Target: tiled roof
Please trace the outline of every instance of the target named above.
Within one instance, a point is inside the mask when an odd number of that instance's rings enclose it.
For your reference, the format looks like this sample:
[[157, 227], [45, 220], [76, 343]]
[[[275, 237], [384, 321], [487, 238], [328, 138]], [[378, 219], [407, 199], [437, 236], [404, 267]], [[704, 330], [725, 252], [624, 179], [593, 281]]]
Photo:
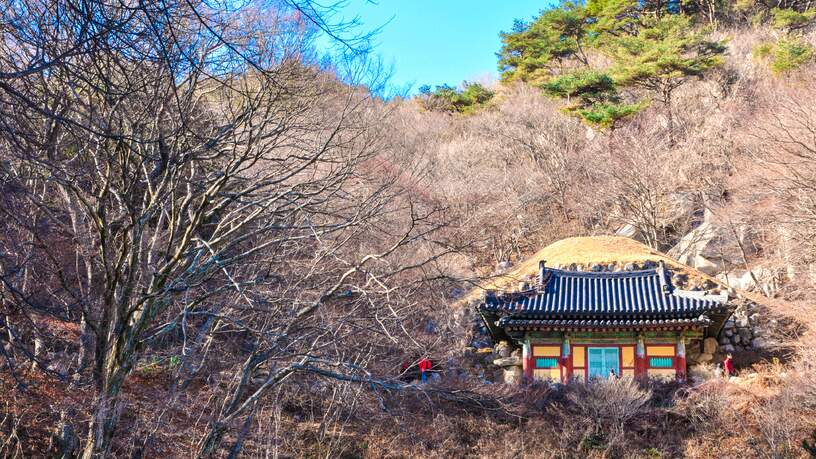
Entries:
[[540, 320], [503, 318], [499, 320], [498, 325], [509, 330], [591, 330], [595, 329], [616, 330], [670, 329], [682, 329], [692, 327], [707, 327], [711, 322], [704, 314], [696, 318], [684, 319], [645, 319], [613, 320], [591, 319]]
[[544, 282], [544, 288], [503, 295], [487, 295], [483, 307], [487, 311], [510, 313], [514, 318], [546, 319], [698, 319], [701, 314], [709, 312], [720, 312], [725, 310], [724, 298], [704, 295], [700, 292], [681, 291], [673, 288], [663, 267], [648, 270], [615, 272], [581, 272], [544, 268], [540, 277]]

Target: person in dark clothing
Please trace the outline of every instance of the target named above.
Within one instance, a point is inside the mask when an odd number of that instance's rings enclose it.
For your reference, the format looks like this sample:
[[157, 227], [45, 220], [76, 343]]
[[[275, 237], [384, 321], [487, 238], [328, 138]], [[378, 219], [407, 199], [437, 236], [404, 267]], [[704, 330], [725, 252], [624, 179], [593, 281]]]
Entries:
[[608, 379], [617, 379], [618, 377], [614, 369], [610, 369], [609, 376], [608, 374]]
[[408, 374], [408, 371], [410, 367], [409, 363], [407, 360], [403, 360], [400, 366], [400, 376], [399, 378], [404, 381], [410, 381], [410, 378]]

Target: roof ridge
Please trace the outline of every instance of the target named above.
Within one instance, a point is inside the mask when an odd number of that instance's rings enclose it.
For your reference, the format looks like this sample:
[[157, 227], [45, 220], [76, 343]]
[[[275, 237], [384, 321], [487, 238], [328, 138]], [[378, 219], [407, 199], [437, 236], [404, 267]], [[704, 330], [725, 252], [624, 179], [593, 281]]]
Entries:
[[544, 267], [545, 271], [549, 271], [562, 276], [574, 277], [597, 278], [633, 277], [660, 276], [659, 268], [654, 268], [639, 270], [613, 271], [575, 271], [556, 268]]

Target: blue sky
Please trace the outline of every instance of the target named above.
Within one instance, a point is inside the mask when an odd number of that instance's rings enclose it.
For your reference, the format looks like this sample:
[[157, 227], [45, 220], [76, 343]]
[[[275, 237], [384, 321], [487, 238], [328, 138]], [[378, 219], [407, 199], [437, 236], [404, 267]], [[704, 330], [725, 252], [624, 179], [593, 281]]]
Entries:
[[459, 85], [463, 80], [486, 82], [498, 77], [496, 52], [500, 49], [499, 32], [511, 30], [515, 18], [529, 20], [548, 4], [548, 0], [507, 0], [503, 1], [469, 0], [379, 0], [375, 3], [364, 0], [349, 0], [343, 15], [347, 17], [359, 16], [364, 31], [383, 26], [382, 30], [375, 38], [375, 53], [380, 55], [386, 65], [393, 65], [392, 85], [398, 87], [412, 86], [412, 93], [422, 84], [439, 85], [444, 83], [454, 86]]

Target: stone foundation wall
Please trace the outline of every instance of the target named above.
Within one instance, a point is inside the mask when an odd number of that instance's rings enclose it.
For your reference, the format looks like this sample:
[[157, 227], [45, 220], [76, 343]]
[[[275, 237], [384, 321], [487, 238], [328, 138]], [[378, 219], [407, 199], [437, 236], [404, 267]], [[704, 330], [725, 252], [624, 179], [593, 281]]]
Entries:
[[762, 352], [773, 349], [775, 341], [772, 336], [777, 332], [778, 324], [775, 319], [769, 319], [760, 306], [750, 302], [745, 302], [738, 306], [735, 312], [725, 325], [720, 335], [719, 344], [723, 353], [734, 353], [749, 350]]
[[521, 349], [514, 349], [506, 342], [502, 341], [492, 348], [475, 349], [471, 347], [465, 347], [459, 367], [462, 372], [479, 378], [485, 382], [515, 384], [521, 381], [523, 375]]

